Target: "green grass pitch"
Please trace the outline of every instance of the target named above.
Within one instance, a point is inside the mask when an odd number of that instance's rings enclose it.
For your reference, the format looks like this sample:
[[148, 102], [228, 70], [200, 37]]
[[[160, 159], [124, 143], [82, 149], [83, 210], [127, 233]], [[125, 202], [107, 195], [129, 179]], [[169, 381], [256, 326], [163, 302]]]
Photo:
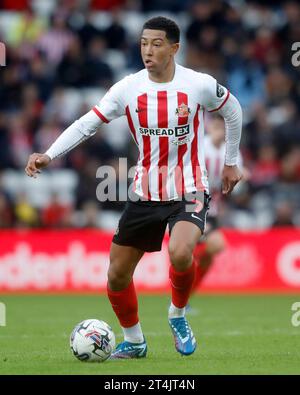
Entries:
[[197, 351], [189, 357], [183, 357], [175, 351], [173, 340], [167, 321], [168, 296], [139, 295], [139, 301], [141, 322], [148, 344], [148, 357], [141, 360], [133, 360], [107, 361], [103, 363], [86, 363], [78, 361], [71, 353], [69, 346], [69, 335], [74, 326], [83, 319], [98, 318], [108, 322], [116, 334], [118, 342], [122, 339], [120, 328], [105, 295], [49, 295], [45, 296], [35, 295], [0, 295], [0, 301], [6, 305], [6, 327], [0, 327], [0, 374], [116, 374], [198, 374], [300, 374], [300, 327], [294, 327], [291, 323], [292, 312], [291, 307], [293, 303], [300, 300], [300, 295], [196, 295], [191, 300], [192, 309], [189, 319], [198, 343]]

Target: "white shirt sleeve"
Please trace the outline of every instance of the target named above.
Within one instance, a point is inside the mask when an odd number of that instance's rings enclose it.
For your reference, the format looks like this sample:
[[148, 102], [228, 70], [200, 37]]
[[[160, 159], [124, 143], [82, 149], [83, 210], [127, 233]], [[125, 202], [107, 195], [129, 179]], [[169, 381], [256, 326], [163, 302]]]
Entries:
[[206, 74], [202, 74], [201, 83], [200, 102], [209, 112], [213, 112], [217, 111], [224, 119], [225, 125], [225, 139], [226, 145], [225, 164], [231, 166], [238, 164], [238, 160], [239, 146], [241, 137], [242, 125], [242, 110], [238, 101], [226, 88], [221, 85], [212, 77]]
[[238, 165], [239, 169], [242, 169], [243, 167], [244, 162], [243, 159], [242, 155], [240, 150], [239, 149], [237, 161], [237, 167]]
[[54, 159], [63, 155], [96, 133], [97, 130], [103, 122], [107, 123], [116, 118], [126, 114], [126, 104], [124, 98], [128, 88], [128, 76], [112, 86], [102, 99], [99, 104], [95, 106], [92, 110], [70, 125], [58, 138], [45, 153], [52, 159]]
[[112, 86], [102, 99], [99, 104], [94, 107], [93, 110], [102, 121], [108, 123], [112, 120], [120, 117], [126, 114], [126, 107], [125, 96], [128, 91], [129, 87], [129, 75]]
[[100, 125], [103, 123], [95, 113], [95, 112], [91, 110], [86, 114], [72, 124], [59, 136], [45, 153], [47, 155], [52, 159], [62, 156], [90, 137], [95, 134]]
[[201, 83], [200, 90], [200, 103], [204, 106], [207, 111], [212, 112], [219, 110], [227, 101], [230, 94], [228, 90], [223, 86], [218, 83], [216, 79], [211, 76], [207, 74], [200, 73], [201, 77], [200, 82]]
[[241, 137], [242, 125], [242, 110], [240, 105], [237, 99], [231, 93], [226, 102], [217, 112], [224, 118], [225, 126], [225, 141], [226, 145], [225, 160], [225, 164], [231, 166], [238, 165], [239, 146]]

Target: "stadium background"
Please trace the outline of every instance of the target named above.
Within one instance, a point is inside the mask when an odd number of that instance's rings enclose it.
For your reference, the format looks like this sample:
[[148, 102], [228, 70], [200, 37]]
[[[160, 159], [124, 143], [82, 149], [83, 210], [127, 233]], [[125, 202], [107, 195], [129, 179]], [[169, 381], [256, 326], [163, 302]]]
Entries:
[[[239, 186], [229, 199], [222, 203], [219, 218], [223, 227], [227, 229], [228, 249], [218, 257], [215, 266], [204, 281], [203, 289], [272, 290], [300, 290], [300, 272], [297, 264], [300, 258], [299, 229], [300, 221], [300, 68], [292, 64], [292, 44], [300, 38], [300, 5], [295, 1], [275, 3], [250, 1], [167, 1], [117, 0], [19, 1], [1, 0], [0, 5], [0, 39], [6, 46], [6, 66], [0, 69], [0, 219], [1, 237], [0, 258], [1, 262], [0, 290], [105, 289], [105, 274], [109, 244], [97, 241], [115, 231], [124, 202], [99, 202], [95, 196], [99, 181], [95, 175], [99, 166], [110, 165], [116, 169], [119, 185], [127, 185], [127, 173], [119, 164], [119, 157], [128, 157], [128, 168], [136, 164], [137, 150], [129, 133], [125, 117], [102, 126], [99, 133], [63, 158], [55, 161], [36, 181], [24, 175], [24, 167], [31, 152], [43, 152], [66, 127], [96, 104], [112, 84], [124, 76], [143, 68], [139, 52], [139, 35], [143, 22], [152, 15], [162, 14], [175, 19], [181, 27], [181, 49], [176, 61], [186, 66], [211, 74], [237, 96], [243, 108], [244, 124], [241, 149], [250, 178]], [[166, 243], [163, 252], [157, 255], [145, 256], [141, 270], [148, 273], [136, 283], [140, 289], [159, 290], [168, 289]], [[85, 262], [88, 279], [77, 282], [73, 279], [73, 260]], [[88, 229], [98, 229], [98, 236], [91, 230], [90, 244], [82, 238]], [[59, 254], [65, 255], [60, 267], [50, 262], [60, 262]], [[84, 230], [73, 235], [73, 228]], [[211, 122], [207, 113], [206, 123]]]
[[[300, 289], [300, 111], [300, 68], [292, 64], [292, 43], [300, 41], [300, 7], [299, 2], [162, 0], [0, 0], [0, 41], [6, 44], [6, 66], [0, 68], [0, 374], [206, 374], [299, 374], [299, 314], [297, 302]], [[35, 180], [25, 177], [24, 168], [30, 152], [44, 152], [63, 129], [97, 103], [110, 85], [125, 75], [142, 67], [139, 52], [139, 32], [145, 20], [157, 14], [171, 17], [179, 23], [182, 35], [178, 63], [212, 74], [238, 97], [244, 111], [244, 124], [241, 148], [250, 176], [222, 205], [220, 217], [228, 243], [227, 250], [220, 254], [198, 293], [192, 297], [190, 321], [199, 343], [199, 350], [187, 360], [178, 356], [174, 349], [166, 318], [169, 299], [167, 243], [160, 253], [146, 254], [139, 266], [135, 278], [139, 294], [140, 317], [149, 346], [149, 354], [146, 360], [104, 364], [100, 366], [82, 364], [75, 360], [68, 349], [68, 337], [75, 324], [86, 318], [96, 317], [111, 323], [119, 341], [123, 336], [105, 294], [109, 244], [124, 203], [111, 202], [101, 203], [96, 199], [96, 169], [108, 163], [118, 169], [118, 157], [128, 157], [130, 166], [135, 164], [137, 152], [128, 132], [125, 119], [113, 121], [89, 140], [61, 159], [56, 161]], [[128, 181], [121, 170], [118, 175], [122, 185]]]

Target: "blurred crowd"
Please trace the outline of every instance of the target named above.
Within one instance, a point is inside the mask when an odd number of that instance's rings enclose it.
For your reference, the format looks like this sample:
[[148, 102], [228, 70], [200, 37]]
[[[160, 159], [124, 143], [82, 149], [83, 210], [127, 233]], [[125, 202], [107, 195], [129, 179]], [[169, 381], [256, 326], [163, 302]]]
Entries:
[[221, 206], [220, 219], [224, 226], [248, 229], [258, 229], [279, 226], [300, 226], [300, 66], [292, 63], [292, 44], [300, 41], [300, 5], [298, 1], [267, 2], [263, 1], [181, 0], [19, 0], [0, 0], [0, 41], [6, 44], [6, 67], [0, 67], [0, 228], [13, 227], [106, 227], [113, 226], [125, 204], [121, 202], [100, 202], [96, 199], [97, 179], [95, 170], [106, 163], [115, 167], [120, 178], [124, 177], [118, 166], [118, 157], [127, 157], [131, 167], [137, 159], [137, 151], [128, 133], [126, 122], [123, 118], [105, 126], [94, 137], [75, 149], [64, 158], [54, 161], [49, 172], [56, 172], [63, 168], [77, 176], [69, 194], [61, 195], [61, 190], [52, 189], [46, 200], [31, 199], [27, 192], [31, 184], [23, 190], [10, 183], [12, 175], [19, 174], [17, 185], [22, 184], [23, 169], [31, 152], [44, 152], [54, 140], [67, 126], [97, 103], [112, 84], [127, 74], [143, 68], [139, 53], [139, 34], [144, 21], [155, 15], [164, 15], [177, 21], [181, 29], [181, 50], [177, 59], [178, 63], [212, 75], [238, 98], [243, 108], [244, 122], [241, 150], [249, 176]]

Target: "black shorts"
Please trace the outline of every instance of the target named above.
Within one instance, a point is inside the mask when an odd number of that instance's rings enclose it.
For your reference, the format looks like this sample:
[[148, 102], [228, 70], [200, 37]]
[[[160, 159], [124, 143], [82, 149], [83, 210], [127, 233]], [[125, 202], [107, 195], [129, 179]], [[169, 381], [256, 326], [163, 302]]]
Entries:
[[208, 215], [206, 220], [206, 224], [205, 235], [208, 234], [213, 231], [219, 229], [219, 222], [217, 217], [216, 216], [212, 216]]
[[208, 213], [210, 196], [202, 192], [197, 192], [197, 203], [190, 199], [159, 202], [153, 201], [130, 201], [126, 203], [125, 209], [120, 219], [118, 227], [112, 241], [119, 245], [134, 247], [146, 252], [160, 251], [166, 228], [168, 224], [170, 235], [173, 227], [177, 221], [186, 221], [191, 222], [198, 226], [204, 234], [207, 211]]
[[206, 225], [204, 233], [202, 234], [197, 243], [198, 245], [199, 243], [201, 244], [206, 242], [207, 238], [208, 235], [214, 231], [219, 229], [219, 222], [216, 216], [212, 216], [208, 215], [206, 219]]

